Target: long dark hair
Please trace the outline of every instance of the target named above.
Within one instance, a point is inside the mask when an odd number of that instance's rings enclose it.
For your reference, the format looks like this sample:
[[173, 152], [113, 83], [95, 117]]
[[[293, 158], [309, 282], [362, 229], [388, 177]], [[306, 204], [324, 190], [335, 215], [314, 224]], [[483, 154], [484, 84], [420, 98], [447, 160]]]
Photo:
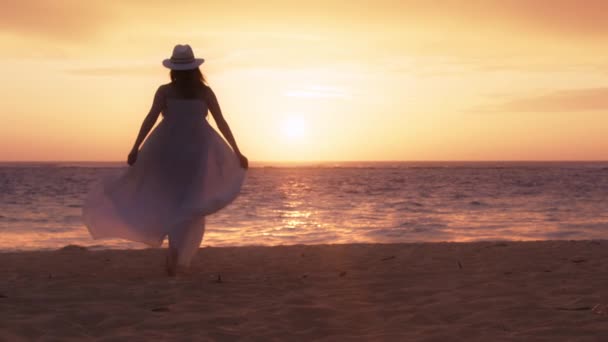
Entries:
[[204, 93], [208, 88], [206, 80], [199, 68], [187, 70], [170, 70], [170, 77], [172, 82], [176, 87], [179, 95], [185, 98], [196, 98], [198, 94]]

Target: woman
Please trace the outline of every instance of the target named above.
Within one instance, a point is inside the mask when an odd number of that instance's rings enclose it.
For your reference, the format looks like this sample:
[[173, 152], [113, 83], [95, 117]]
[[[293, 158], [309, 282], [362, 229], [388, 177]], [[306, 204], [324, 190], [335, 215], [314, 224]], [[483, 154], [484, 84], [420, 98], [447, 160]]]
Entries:
[[[127, 161], [130, 166], [120, 177], [107, 179], [90, 193], [83, 207], [83, 219], [93, 238], [123, 238], [159, 247], [167, 235], [169, 239], [167, 271], [170, 276], [175, 275], [178, 269], [188, 268], [191, 260], [201, 243], [205, 227], [204, 217], [219, 210], [236, 198], [242, 185], [248, 165], [248, 160], [240, 151], [228, 125], [223, 116], [214, 93], [207, 85], [199, 68], [205, 59], [195, 57], [190, 45], [176, 45], [171, 58], [163, 61], [163, 65], [171, 70], [171, 82], [158, 88], [151, 108], [143, 123]], [[219, 129], [229, 143], [230, 148], [205, 119], [209, 109]], [[161, 112], [164, 118], [146, 140], [140, 150], [140, 146], [154, 125]]]

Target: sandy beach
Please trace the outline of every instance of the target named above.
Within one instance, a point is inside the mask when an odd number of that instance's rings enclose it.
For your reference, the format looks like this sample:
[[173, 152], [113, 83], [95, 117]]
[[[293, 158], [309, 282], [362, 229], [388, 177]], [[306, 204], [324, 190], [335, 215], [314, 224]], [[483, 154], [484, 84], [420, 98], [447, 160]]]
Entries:
[[163, 274], [164, 249], [91, 251], [72, 246], [57, 251], [0, 253], [0, 341], [15, 341], [39, 339], [73, 341], [92, 339], [104, 341], [129, 340], [291, 340], [468, 341], [535, 340], [600, 341], [608, 336], [608, 241], [549, 241], [545, 242], [501, 242], [461, 243], [306, 245], [268, 247], [202, 248], [194, 261], [192, 274], [171, 279]]

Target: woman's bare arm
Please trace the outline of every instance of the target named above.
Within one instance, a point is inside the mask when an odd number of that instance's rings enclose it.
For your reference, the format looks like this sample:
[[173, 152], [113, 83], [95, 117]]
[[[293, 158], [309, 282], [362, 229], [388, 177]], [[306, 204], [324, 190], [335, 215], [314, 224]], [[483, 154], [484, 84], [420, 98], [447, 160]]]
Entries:
[[207, 103], [210, 111], [216, 123], [218, 128], [235, 152], [237, 154], [241, 154], [233, 135], [228, 124], [224, 118], [222, 113], [217, 99], [213, 91], [209, 87], [207, 97]]
[[244, 168], [248, 168], [248, 161], [246, 157], [241, 153], [234, 137], [228, 124], [224, 118], [218, 101], [214, 92], [209, 87], [206, 97], [206, 101], [209, 109], [216, 123], [218, 128], [232, 148], [238, 157], [242, 167]]
[[151, 108], [149, 112], [145, 118], [140, 128], [140, 130], [128, 158], [128, 164], [131, 165], [135, 162], [137, 157], [137, 153], [142, 143], [156, 122], [164, 106], [164, 96], [163, 92], [162, 87], [159, 87], [155, 94], [153, 103]]

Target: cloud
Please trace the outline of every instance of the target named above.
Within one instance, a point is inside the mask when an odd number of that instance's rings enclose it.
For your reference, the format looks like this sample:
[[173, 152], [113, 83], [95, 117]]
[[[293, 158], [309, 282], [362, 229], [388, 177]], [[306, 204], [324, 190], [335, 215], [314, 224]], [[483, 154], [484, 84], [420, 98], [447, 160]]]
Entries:
[[256, 30], [272, 29], [277, 34], [298, 29], [302, 32], [309, 32], [313, 29], [365, 33], [414, 27], [449, 32], [455, 27], [464, 29], [482, 36], [497, 28], [517, 32], [535, 31], [542, 35], [557, 35], [596, 36], [603, 39], [603, 34], [608, 33], [608, 2], [601, 0], [560, 0], [544, 1], [514, 0], [487, 1], [453, 0], [434, 1], [422, 0], [378, 0], [371, 7], [368, 2], [358, 2], [339, 0], [311, 0], [304, 5], [281, 1], [257, 1], [254, 6], [251, 1], [210, 2], [194, 1], [180, 1], [180, 7], [170, 2], [154, 0], [25, 0], [21, 1], [0, 0], [0, 28], [17, 32], [38, 34], [68, 39], [95, 31], [98, 27], [119, 24], [130, 30], [133, 23], [155, 23], [162, 19], [171, 23], [166, 26], [178, 26], [186, 21], [187, 27], [199, 27], [206, 22], [212, 23], [213, 28], [225, 23], [226, 27], [233, 27], [235, 23], [242, 23]]
[[240, 0], [226, 2], [180, 1], [179, 5], [159, 0], [0, 0], [0, 42], [7, 50], [0, 58], [28, 56], [35, 57], [59, 56], [78, 57], [119, 51], [123, 54], [142, 55], [153, 53], [160, 46], [169, 46], [177, 41], [195, 41], [207, 49], [216, 49], [221, 62], [232, 65], [250, 63], [239, 54], [248, 54], [262, 64], [261, 58], [272, 52], [281, 57], [283, 65], [301, 65], [305, 55], [311, 63], [348, 56], [383, 59], [398, 55], [429, 59], [416, 64], [395, 62], [387, 66], [400, 71], [427, 75], [467, 73], [472, 69], [482, 72], [509, 70], [523, 70], [528, 71], [576, 69], [605, 70], [608, 64], [605, 58], [608, 48], [604, 41], [608, 31], [608, 1], [596, 0], [579, 1], [571, 0], [536, 1], [524, 0], [481, 1], [459, 0], [430, 1], [426, 0], [378, 0], [371, 6], [366, 1], [324, 0], [310, 0], [304, 5], [292, 2], [266, 0], [255, 2]]
[[480, 107], [475, 110], [477, 112], [554, 112], [558, 113], [569, 112], [598, 111], [604, 111], [608, 110], [608, 86], [601, 88], [592, 88], [563, 90], [541, 95], [515, 99], [493, 106]]
[[574, 0], [562, 0], [540, 1], [518, 0], [486, 1], [448, 0], [443, 2], [438, 6], [426, 0], [426, 6], [421, 6], [422, 11], [435, 17], [447, 14], [456, 17], [460, 20], [468, 21], [470, 26], [482, 27], [487, 24], [504, 25], [519, 27], [524, 26], [537, 29], [546, 33], [562, 33], [583, 34], [608, 32], [608, 2], [601, 0], [588, 0], [583, 2]]
[[0, 0], [0, 30], [19, 36], [42, 37], [71, 41], [95, 34], [100, 28], [109, 24], [112, 17], [112, 7], [99, 2], [92, 1], [58, 0], [30, 0], [22, 1]]
[[132, 76], [148, 76], [157, 74], [163, 70], [159, 62], [158, 65], [143, 65], [121, 66], [93, 67], [80, 67], [65, 69], [65, 73], [81, 76], [98, 76], [102, 77], [121, 76], [129, 75]]

